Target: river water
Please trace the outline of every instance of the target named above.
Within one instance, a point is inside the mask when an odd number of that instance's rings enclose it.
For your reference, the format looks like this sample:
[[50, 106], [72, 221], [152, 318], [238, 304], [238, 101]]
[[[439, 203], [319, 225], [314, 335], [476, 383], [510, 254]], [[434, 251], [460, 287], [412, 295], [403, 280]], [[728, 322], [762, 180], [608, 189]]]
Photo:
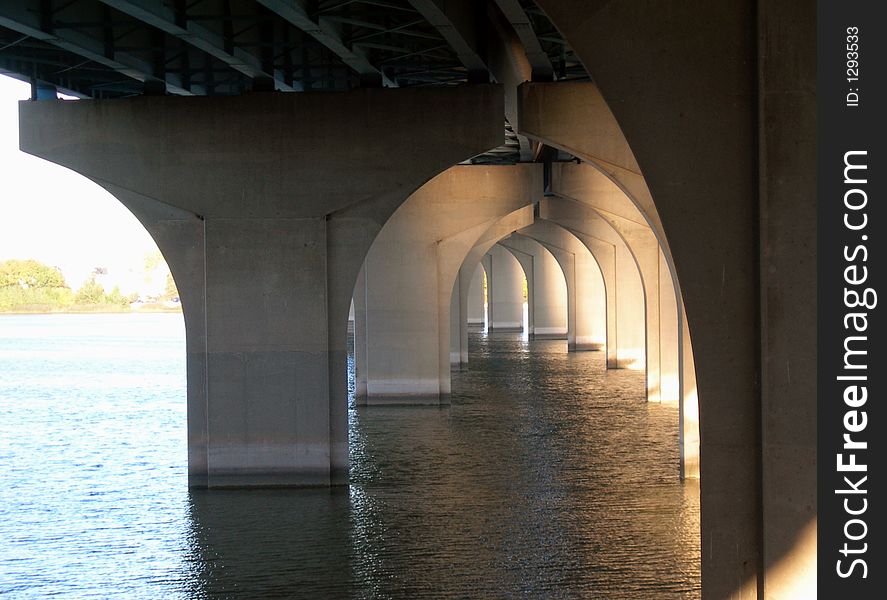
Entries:
[[351, 486], [335, 490], [187, 491], [184, 331], [181, 314], [0, 316], [0, 593], [3, 597], [250, 598], [560, 598], [642, 599], [699, 598], [698, 485], [678, 481], [677, 406], [645, 403], [642, 372], [605, 370], [601, 352], [567, 353], [565, 341], [527, 341], [516, 334], [471, 334], [470, 372], [454, 375], [451, 407], [351, 408]]

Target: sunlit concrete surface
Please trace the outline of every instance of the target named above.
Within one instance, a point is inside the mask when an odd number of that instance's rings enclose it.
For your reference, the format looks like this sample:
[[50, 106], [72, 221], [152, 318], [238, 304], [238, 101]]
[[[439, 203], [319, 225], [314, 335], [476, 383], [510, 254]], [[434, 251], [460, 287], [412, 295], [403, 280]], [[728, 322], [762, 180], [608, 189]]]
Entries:
[[[367, 254], [364, 268], [366, 275], [367, 404], [434, 404], [448, 401], [451, 362], [451, 312], [457, 312], [467, 328], [467, 297], [471, 281], [459, 274], [466, 256], [491, 225], [521, 207], [531, 205], [541, 190], [541, 165], [526, 164], [510, 166], [456, 166], [435, 177], [410, 196], [385, 225]], [[452, 307], [454, 285], [466, 288], [457, 307]], [[461, 336], [461, 331], [452, 331], [453, 339]], [[493, 289], [498, 280], [494, 270]], [[493, 316], [497, 309], [494, 299]]]
[[550, 250], [534, 239], [519, 235], [513, 234], [507, 238], [500, 240], [499, 244], [509, 250], [521, 264], [527, 281], [528, 322], [527, 331], [529, 336], [539, 339], [568, 339], [568, 286], [566, 278], [568, 276]]
[[489, 268], [487, 268], [489, 297], [489, 331], [512, 332], [518, 332], [523, 331], [523, 291], [526, 278], [523, 268], [518, 260], [505, 247], [496, 244], [487, 253]]
[[469, 285], [467, 312], [468, 325], [481, 327], [485, 326], [486, 310], [485, 273], [481, 264], [477, 264], [471, 277]]
[[533, 225], [518, 232], [522, 236], [530, 237], [538, 241], [550, 251], [560, 266], [565, 277], [568, 296], [568, 347], [571, 351], [580, 350], [603, 350], [607, 342], [607, 298], [604, 279], [600, 268], [589, 249], [572, 234], [563, 228], [539, 218]]
[[[499, 240], [534, 222], [534, 206], [527, 205], [512, 212], [497, 220], [483, 231], [466, 255], [460, 268], [459, 282], [466, 282], [478, 264], [483, 267], [486, 285], [486, 325], [489, 327], [491, 294], [490, 282], [491, 260], [488, 252]], [[458, 338], [454, 335], [450, 338], [451, 355], [460, 355], [460, 371], [468, 368], [468, 322], [462, 317], [467, 311], [467, 295], [471, 289], [470, 285], [454, 286], [453, 293], [459, 293], [459, 313], [453, 312], [451, 316], [451, 328], [454, 332], [457, 327], [460, 331]], [[452, 319], [457, 320], [453, 324]]]
[[577, 201], [560, 197], [548, 197], [540, 205], [540, 215], [545, 219], [566, 229], [589, 249], [599, 268], [606, 288], [608, 365], [612, 368], [645, 369], [646, 321], [643, 281], [635, 258], [626, 242], [618, 232], [591, 207]]

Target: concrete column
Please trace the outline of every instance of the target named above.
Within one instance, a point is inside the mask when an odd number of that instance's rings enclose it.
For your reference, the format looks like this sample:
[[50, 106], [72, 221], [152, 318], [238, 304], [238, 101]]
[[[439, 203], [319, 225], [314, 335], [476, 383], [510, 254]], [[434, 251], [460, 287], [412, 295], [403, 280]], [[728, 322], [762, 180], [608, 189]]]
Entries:
[[[586, 4], [575, 0], [537, 0], [539, 4], [589, 70], [614, 113], [609, 115], [619, 137], [630, 143], [668, 238], [670, 260], [676, 267], [693, 337], [701, 407], [702, 447], [701, 478], [702, 595], [704, 599], [757, 599], [762, 573], [759, 461], [758, 329], [756, 321], [759, 294], [756, 273], [757, 250], [758, 138], [755, 133], [759, 109], [755, 80], [757, 60], [756, 5], [750, 2], [721, 3], [651, 1], [640, 10], [634, 3]], [[569, 115], [566, 104], [556, 106], [549, 96], [531, 114], [560, 119], [563, 126], [538, 128], [539, 134], [557, 133], [555, 143], [585, 160], [603, 159], [601, 137], [590, 130], [605, 123], [594, 114]], [[793, 70], [798, 63], [780, 57], [773, 61]], [[790, 186], [810, 180], [794, 174], [784, 185]], [[577, 113], [590, 103], [570, 102]], [[791, 45], [795, 40], [780, 37], [779, 44]], [[787, 30], [777, 26], [778, 38]], [[529, 114], [522, 114], [520, 130]], [[640, 194], [630, 193], [639, 202]]]
[[[499, 240], [497, 239], [492, 241], [488, 246], [484, 246], [483, 250], [480, 254], [479, 262], [484, 270], [486, 278], [487, 291], [486, 300], [486, 319], [485, 324], [488, 331], [489, 329], [491, 316], [492, 290], [493, 283], [492, 278], [492, 258], [488, 253], [489, 248]], [[502, 237], [511, 233], [507, 232]], [[531, 224], [533, 219], [528, 220]]]
[[679, 406], [681, 425], [680, 431], [681, 465], [682, 471], [681, 475], [683, 479], [700, 479], [700, 449], [699, 404], [697, 390], [695, 364], [686, 312], [682, 304], [680, 308], [681, 324], [681, 365], [682, 369], [681, 388], [681, 402]]
[[608, 322], [607, 311], [607, 296], [603, 276], [598, 264], [587, 247], [574, 235], [559, 225], [543, 219], [538, 219], [533, 225], [517, 232], [522, 235], [531, 236], [543, 244], [553, 255], [560, 264], [566, 276], [570, 307], [568, 312], [569, 330], [568, 338], [570, 351], [580, 350], [601, 350], [606, 347]]
[[450, 297], [449, 318], [449, 358], [451, 371], [459, 371], [468, 365], [467, 346], [463, 355], [461, 340], [461, 332], [463, 320], [467, 325], [467, 301], [464, 307], [461, 301], [466, 295], [461, 288], [471, 285], [467, 275], [463, 278], [461, 268], [456, 277]]
[[[533, 336], [535, 329], [535, 325], [536, 285], [534, 281], [536, 272], [534, 265], [535, 260], [534, 249], [527, 251], [517, 250], [505, 243], [505, 240], [499, 240], [498, 244], [508, 249], [520, 265], [524, 276], [526, 280], [526, 293], [527, 291], [526, 303], [527, 317], [526, 330], [529, 336]], [[543, 305], [545, 305], [545, 298], [543, 297]], [[540, 255], [540, 262], [543, 260]], [[545, 268], [540, 266], [540, 270]]]
[[[436, 404], [448, 401], [451, 367], [467, 358], [467, 322], [468, 274], [459, 275], [465, 258], [485, 232], [504, 217], [523, 207], [529, 207], [542, 191], [541, 164], [524, 164], [511, 166], [456, 166], [432, 179], [418, 190], [398, 209], [379, 234], [366, 257], [367, 294], [368, 404]], [[464, 328], [466, 340], [463, 353], [461, 342]]]
[[572, 335], [573, 331], [568, 325], [569, 304], [568, 297], [572, 282], [568, 282], [561, 264], [547, 248], [534, 239], [521, 235], [513, 234], [499, 241], [499, 245], [504, 246], [521, 262], [527, 277], [528, 293], [528, 332], [531, 338], [544, 339], [568, 339], [568, 333]]
[[566, 339], [568, 330], [568, 295], [566, 279], [559, 263], [548, 249], [534, 240], [530, 240], [538, 246], [538, 251], [533, 254], [533, 273], [532, 277], [533, 303], [532, 311], [533, 323], [531, 333], [535, 339]]
[[[451, 295], [450, 313], [450, 333], [449, 337], [450, 351], [450, 367], [452, 371], [468, 371], [468, 328], [485, 327], [484, 284], [484, 274], [483, 269], [478, 263], [473, 270], [464, 264], [458, 271]], [[475, 322], [471, 323], [470, 309], [475, 311]]]
[[478, 264], [474, 269], [469, 286], [467, 310], [468, 325], [475, 327], [483, 327], [485, 323], [486, 300], [484, 287], [485, 273], [482, 266]]
[[[533, 303], [530, 307], [530, 317], [534, 320], [530, 333], [535, 339], [567, 339], [569, 326], [568, 321], [568, 286], [564, 271], [552, 252], [536, 240], [514, 234], [499, 243], [515, 252], [516, 243], [525, 239], [532, 250], [532, 297]], [[531, 280], [528, 276], [528, 287]]]
[[646, 365], [645, 359], [646, 329], [645, 303], [643, 282], [633, 254], [619, 233], [593, 209], [584, 203], [559, 197], [547, 197], [540, 205], [540, 214], [545, 221], [549, 221], [563, 227], [579, 240], [591, 253], [604, 279], [607, 297], [607, 326], [608, 368], [644, 369]]
[[[615, 243], [611, 243], [573, 231], [569, 232], [586, 247], [598, 268], [603, 281], [604, 293], [604, 302], [606, 313], [606, 342], [607, 368], [619, 368], [619, 321], [620, 314], [618, 296], [617, 247]], [[623, 322], [627, 322], [628, 317], [623, 316]]]
[[[495, 86], [471, 86], [452, 90], [361, 90], [345, 94], [256, 94], [223, 98], [144, 97], [113, 101], [29, 102], [20, 104], [22, 149], [84, 174], [112, 192], [138, 216], [165, 255], [182, 294], [188, 349], [189, 485], [200, 487], [341, 484], [347, 474], [346, 350], [348, 314], [355, 281], [367, 248], [382, 224], [409, 193], [446, 166], [501, 143], [502, 94]], [[397, 151], [406, 145], [417, 150], [406, 162]], [[421, 120], [425, 134], [420, 143], [415, 140], [415, 127]], [[442, 103], [454, 107], [445, 113], [429, 109]]]
[[[440, 400], [438, 341], [443, 334], [438, 320], [437, 259], [437, 246], [420, 240], [405, 240], [391, 234], [392, 228], [383, 229], [367, 256], [365, 266], [367, 277], [367, 404], [438, 404]], [[389, 225], [395, 225], [398, 221], [396, 215]], [[448, 331], [449, 321], [444, 324]]]
[[497, 244], [492, 247], [488, 253], [490, 263], [489, 278], [490, 285], [489, 322], [488, 330], [492, 332], [523, 332], [523, 293], [524, 271], [520, 264], [508, 250]]
[[[470, 296], [474, 291], [475, 283], [471, 274], [472, 270], [463, 264], [458, 271], [457, 280], [453, 287], [451, 303], [451, 327], [450, 332], [451, 370], [464, 371], [468, 369], [468, 329], [470, 325], [468, 317], [470, 302]], [[485, 323], [485, 309], [481, 298], [481, 321], [479, 326], [483, 327]], [[483, 297], [482, 278], [480, 292]], [[479, 265], [476, 265], [477, 269], [483, 272]], [[455, 307], [459, 312], [452, 312]]]
[[681, 341], [680, 310], [678, 304], [678, 299], [671, 275], [663, 252], [659, 248], [658, 257], [658, 288], [660, 292], [659, 317], [659, 326], [660, 330], [659, 343], [660, 371], [660, 400], [664, 402], [679, 402], [681, 394], [681, 352], [679, 348]]
[[353, 292], [354, 320], [354, 354], [355, 376], [355, 399], [358, 405], [365, 405], [367, 401], [367, 350], [366, 275], [365, 267], [361, 267]]
[[816, 597], [817, 561], [817, 289], [816, 244], [817, 219], [815, 174], [816, 170], [816, 4], [797, 0], [768, 0], [757, 3], [758, 75], [758, 151], [760, 242], [761, 459], [764, 583], [764, 600]]
[[[491, 267], [491, 262], [487, 252], [498, 240], [532, 223], [534, 218], [534, 208], [530, 204], [505, 216], [486, 229], [466, 255], [460, 268], [460, 272], [467, 273], [473, 272], [479, 265], [483, 270], [485, 275]], [[460, 365], [461, 370], [467, 369], [468, 351], [468, 324], [463, 322], [459, 324], [461, 329], [460, 344], [460, 356], [465, 359]], [[463, 286], [459, 292], [464, 294], [467, 289]], [[459, 300], [467, 305], [467, 297]], [[490, 291], [488, 278], [488, 297]]]

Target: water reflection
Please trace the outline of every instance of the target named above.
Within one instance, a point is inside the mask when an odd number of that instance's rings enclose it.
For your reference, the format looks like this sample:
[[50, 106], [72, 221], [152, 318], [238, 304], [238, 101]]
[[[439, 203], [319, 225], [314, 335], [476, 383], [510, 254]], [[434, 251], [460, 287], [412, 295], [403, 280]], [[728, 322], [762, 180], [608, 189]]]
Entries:
[[190, 510], [194, 596], [411, 598], [514, 597], [695, 598], [699, 595], [698, 488], [678, 482], [677, 411], [674, 406], [645, 403], [643, 372], [604, 370], [602, 353], [567, 353], [563, 341], [529, 341], [509, 334], [472, 336], [471, 372], [454, 375], [453, 404], [450, 408], [406, 407], [351, 408], [352, 485], [346, 490], [192, 492]]
[[5, 318], [0, 333], [0, 593], [22, 598], [60, 594], [74, 597], [227, 598], [433, 598], [569, 597], [643, 599], [699, 597], [698, 488], [678, 481], [677, 406], [645, 403], [643, 372], [605, 370], [603, 352], [567, 353], [565, 341], [528, 341], [514, 334], [471, 335], [470, 372], [454, 374], [452, 407], [351, 408], [352, 486], [338, 490], [186, 491], [183, 330], [180, 315], [98, 315], [80, 318], [34, 316]]
[[349, 500], [347, 487], [336, 491], [321, 489], [295, 490], [234, 490], [192, 491], [189, 495], [189, 572], [187, 588], [191, 597], [251, 597], [262, 598], [299, 596], [309, 598], [343, 597], [357, 585], [352, 569], [353, 564]]

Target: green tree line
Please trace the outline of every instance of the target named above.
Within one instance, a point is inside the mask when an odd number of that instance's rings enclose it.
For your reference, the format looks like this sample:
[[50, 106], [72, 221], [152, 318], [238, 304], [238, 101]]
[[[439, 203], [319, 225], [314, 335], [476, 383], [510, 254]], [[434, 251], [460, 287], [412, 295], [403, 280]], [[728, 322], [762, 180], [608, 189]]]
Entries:
[[22, 260], [13, 259], [0, 262], [0, 312], [48, 312], [103, 307], [113, 310], [127, 309], [132, 299], [125, 297], [116, 286], [109, 294], [96, 279], [97, 272], [76, 291], [70, 288], [59, 270], [32, 259]]

